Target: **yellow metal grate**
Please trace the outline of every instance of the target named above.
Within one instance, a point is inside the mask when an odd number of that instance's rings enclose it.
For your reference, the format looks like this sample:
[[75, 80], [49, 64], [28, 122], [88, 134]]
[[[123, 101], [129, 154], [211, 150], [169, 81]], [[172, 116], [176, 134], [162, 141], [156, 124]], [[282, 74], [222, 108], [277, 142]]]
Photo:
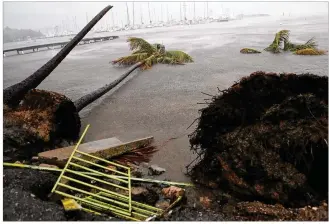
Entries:
[[[117, 216], [128, 220], [139, 221], [143, 221], [153, 217], [159, 216], [165, 212], [161, 209], [131, 200], [131, 172], [129, 167], [123, 166], [84, 152], [79, 151], [78, 148], [82, 141], [89, 127], [88, 124], [67, 162], [51, 192], [65, 197], [64, 206], [70, 202], [72, 205], [72, 199], [78, 202], [83, 210], [97, 214], [102, 214], [111, 213]], [[70, 206], [65, 206], [72, 210]], [[75, 208], [80, 206], [74, 206]]]
[[[112, 212], [117, 216], [126, 219], [136, 221], [144, 221], [150, 217], [154, 217], [159, 216], [164, 212], [162, 209], [158, 208], [148, 205], [134, 201], [132, 201], [132, 211], [131, 216], [129, 216], [115, 212]], [[100, 215], [99, 211], [104, 212], [105, 212], [105, 210], [89, 203], [82, 202], [83, 210], [84, 210], [88, 212], [92, 212]], [[98, 195], [104, 197], [113, 198], [113, 195], [108, 194], [103, 192], [99, 192]], [[89, 196], [83, 199], [93, 202], [96, 198], [93, 196]], [[124, 201], [127, 199], [115, 197], [115, 198], [120, 201]]]
[[91, 207], [96, 211], [108, 212], [127, 217], [131, 217], [134, 213], [131, 196], [131, 172], [129, 167], [123, 166], [95, 156], [79, 151], [78, 148], [89, 127], [89, 124], [84, 131], [67, 162], [51, 192], [73, 199], [79, 203], [83, 204], [87, 207]]

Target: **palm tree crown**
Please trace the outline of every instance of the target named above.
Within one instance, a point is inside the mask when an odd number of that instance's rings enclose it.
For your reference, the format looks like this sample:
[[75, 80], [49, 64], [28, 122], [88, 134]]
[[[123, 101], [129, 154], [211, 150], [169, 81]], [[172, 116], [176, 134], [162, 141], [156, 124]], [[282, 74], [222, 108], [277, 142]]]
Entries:
[[187, 62], [193, 62], [192, 57], [182, 51], [166, 51], [164, 45], [160, 44], [151, 44], [141, 38], [131, 37], [126, 41], [130, 43], [130, 48], [133, 52], [130, 56], [120, 57], [120, 58], [111, 62], [114, 64], [125, 65], [131, 65], [142, 62], [141, 68], [144, 70], [153, 67], [151, 66], [158, 63], [169, 64], [183, 64]]
[[274, 53], [280, 53], [280, 48], [283, 43], [288, 42], [289, 38], [290, 31], [288, 30], [281, 30], [275, 34], [275, 37], [271, 45], [270, 45], [266, 48], [263, 50], [268, 51]]

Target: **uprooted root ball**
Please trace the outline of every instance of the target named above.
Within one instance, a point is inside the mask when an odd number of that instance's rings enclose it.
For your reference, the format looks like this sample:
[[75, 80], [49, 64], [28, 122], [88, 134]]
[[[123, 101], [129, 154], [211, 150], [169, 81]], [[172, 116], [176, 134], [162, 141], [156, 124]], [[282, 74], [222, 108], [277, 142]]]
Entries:
[[279, 203], [291, 206], [304, 206], [308, 204], [317, 203], [321, 200], [327, 200], [328, 184], [328, 152], [327, 137], [328, 129], [327, 125], [328, 99], [328, 77], [322, 77], [310, 74], [297, 75], [293, 74], [282, 74], [255, 72], [234, 85], [220, 95], [215, 97], [208, 107], [201, 110], [201, 116], [196, 130], [190, 137], [191, 149], [202, 156], [202, 160], [193, 168], [191, 173], [194, 180], [207, 185], [214, 182], [236, 197], [245, 200], [257, 200], [272, 203]]
[[[33, 89], [26, 94], [20, 105], [16, 108], [5, 107], [4, 112], [4, 143], [6, 146], [4, 152], [5, 156], [14, 157], [19, 157], [18, 154], [28, 157], [37, 153], [38, 145], [50, 144], [57, 139], [69, 140], [75, 140], [79, 137], [80, 127], [81, 125], [80, 118], [72, 101], [63, 95], [53, 92], [42, 90]], [[35, 146], [30, 148], [35, 148], [37, 152], [33, 152], [30, 150], [26, 150], [29, 152], [24, 152], [24, 147], [31, 146], [31, 144]]]

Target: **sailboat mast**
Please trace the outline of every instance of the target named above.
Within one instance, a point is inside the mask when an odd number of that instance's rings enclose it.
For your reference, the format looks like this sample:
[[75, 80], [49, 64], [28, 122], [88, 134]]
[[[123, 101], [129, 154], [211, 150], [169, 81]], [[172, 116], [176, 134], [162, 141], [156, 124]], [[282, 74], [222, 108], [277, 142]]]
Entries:
[[156, 22], [158, 21], [156, 19], [158, 18], [159, 21], [159, 16], [157, 17], [155, 12], [155, 8], [153, 6], [153, 14], [155, 19], [153, 20]]
[[186, 15], [186, 3], [184, 1], [183, 5], [184, 15], [184, 20], [187, 20]]
[[206, 17], [206, 3], [204, 3], [204, 20]]
[[75, 28], [75, 32], [78, 31], [77, 21], [76, 20], [76, 15], [74, 18]]
[[135, 24], [135, 19], [134, 6], [134, 1], [133, 3], [133, 27]]
[[195, 1], [194, 4], [194, 21], [196, 19], [195, 10]]
[[182, 3], [180, 1], [180, 21], [182, 21]]
[[206, 2], [207, 10], [207, 18], [209, 18], [208, 3], [209, 2]]
[[150, 10], [150, 6], [148, 1], [148, 8], [149, 16], [150, 24], [152, 24], [151, 15]]
[[163, 23], [163, 5], [161, 3], [161, 20]]
[[143, 16], [142, 7], [140, 3], [140, 14], [141, 24], [143, 24]]
[[129, 14], [128, 5], [126, 1], [126, 5], [127, 19], [127, 25], [129, 26], [130, 25], [130, 21]]
[[114, 12], [112, 10], [112, 26], [115, 27], [114, 16]]

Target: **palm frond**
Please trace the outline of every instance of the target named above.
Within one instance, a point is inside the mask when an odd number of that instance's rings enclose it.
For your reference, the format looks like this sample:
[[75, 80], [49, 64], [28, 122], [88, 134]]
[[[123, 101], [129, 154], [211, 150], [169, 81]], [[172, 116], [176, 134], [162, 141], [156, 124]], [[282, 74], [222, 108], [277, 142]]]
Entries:
[[143, 39], [141, 38], [132, 37], [127, 39], [130, 44], [130, 49], [135, 51], [130, 56], [122, 57], [116, 60], [112, 61], [113, 64], [126, 65], [131, 65], [140, 62], [142, 63], [141, 69], [143, 70], [151, 68], [155, 64], [159, 63], [170, 64], [182, 64], [186, 62], [193, 62], [193, 58], [184, 52], [180, 51], [166, 51], [165, 46], [161, 44], [156, 44], [158, 43], [152, 45]]
[[154, 153], [158, 151], [154, 146], [147, 146], [149, 147], [141, 148], [133, 149], [133, 150], [129, 152], [113, 158], [111, 158], [113, 161], [119, 163], [123, 165], [129, 165], [129, 163], [133, 164], [138, 165], [143, 162], [149, 162]]
[[306, 49], [316, 49], [317, 45], [317, 44], [314, 37], [313, 37], [304, 44], [294, 44], [290, 42], [285, 43], [285, 47], [284, 48], [285, 50], [296, 51]]
[[132, 54], [137, 54], [146, 53], [150, 56], [149, 52], [148, 52], [144, 50], [136, 50], [135, 52], [134, 50]]
[[320, 50], [313, 48], [305, 48], [307, 49], [303, 49], [295, 51], [294, 54], [299, 55], [322, 55], [326, 54], [326, 51], [322, 50]]
[[307, 41], [304, 45], [309, 47], [310, 48], [316, 48], [317, 46], [317, 44], [314, 37], [311, 38], [311, 39]]
[[150, 69], [152, 66], [153, 65], [157, 63], [158, 63], [157, 60], [157, 59], [156, 55], [152, 55], [146, 59], [145, 58], [145, 62], [141, 67], [142, 70]]
[[193, 58], [189, 55], [186, 53], [182, 51], [174, 50], [176, 51], [166, 51], [165, 56], [171, 58], [172, 58], [178, 62], [179, 63], [189, 62], [193, 62]]
[[157, 43], [156, 43], [152, 45], [154, 46], [154, 47], [159, 54], [164, 54], [165, 52], [165, 46], [161, 44]]
[[250, 54], [261, 53], [260, 51], [254, 49], [248, 48], [244, 48], [240, 50], [240, 53], [246, 54]]
[[113, 64], [126, 65], [132, 65], [148, 58], [149, 57], [148, 53], [135, 53], [133, 54], [128, 56], [122, 57], [116, 60], [112, 61]]
[[158, 58], [157, 57], [157, 61], [158, 63], [167, 64], [183, 64], [181, 63], [180, 63], [172, 57], [163, 56]]
[[155, 52], [155, 48], [149, 43], [143, 39], [141, 38], [132, 37], [128, 38], [127, 42], [129, 42], [130, 46], [130, 50], [137, 50], [133, 53], [140, 52], [151, 54]]
[[294, 44], [289, 41], [285, 41], [284, 44], [284, 49], [282, 50], [286, 51], [290, 50], [290, 51], [296, 47], [296, 44]]
[[289, 37], [290, 31], [288, 30], [281, 30], [275, 34], [275, 37], [271, 45], [264, 49], [265, 51], [269, 51], [273, 53], [279, 53], [280, 51], [280, 46], [285, 42], [289, 42]]
[[279, 44], [285, 41], [288, 41], [289, 39], [290, 31], [288, 30], [283, 30], [279, 31], [276, 35], [276, 40], [278, 43]]

